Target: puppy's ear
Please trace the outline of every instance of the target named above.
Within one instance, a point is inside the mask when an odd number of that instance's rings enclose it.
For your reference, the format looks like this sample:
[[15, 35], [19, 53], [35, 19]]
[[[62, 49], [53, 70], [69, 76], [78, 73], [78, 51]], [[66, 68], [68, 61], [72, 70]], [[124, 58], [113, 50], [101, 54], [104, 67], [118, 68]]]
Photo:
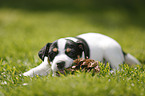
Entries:
[[84, 52], [85, 58], [90, 58], [90, 51], [88, 45], [85, 41], [78, 41], [77, 43], [79, 48], [81, 52]]
[[50, 47], [52, 43], [47, 43], [38, 53], [38, 57], [39, 55], [40, 59], [44, 61], [44, 57], [46, 56], [47, 58], [48, 56], [49, 47]]
[[81, 42], [77, 42], [79, 50], [82, 51], [84, 51], [84, 44]]

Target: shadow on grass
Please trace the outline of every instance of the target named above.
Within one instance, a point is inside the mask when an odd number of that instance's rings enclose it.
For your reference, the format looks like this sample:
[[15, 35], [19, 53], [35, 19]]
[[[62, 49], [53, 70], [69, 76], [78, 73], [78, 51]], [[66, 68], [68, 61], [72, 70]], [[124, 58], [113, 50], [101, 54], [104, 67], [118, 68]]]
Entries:
[[95, 25], [99, 24], [104, 26], [105, 27], [111, 27], [116, 25], [122, 27], [124, 27], [130, 25], [136, 26], [144, 29], [145, 23], [145, 11], [144, 13], [145, 7], [145, 1], [143, 0], [133, 0], [135, 1], [127, 0], [107, 0], [109, 1], [103, 0], [76, 0], [78, 1], [70, 0], [1, 0], [0, 3], [0, 8], [3, 8], [18, 9], [32, 12], [36, 12], [40, 11], [43, 12], [53, 11], [57, 11], [64, 12], [70, 14], [77, 14], [77, 13], [86, 15], [88, 16], [88, 20], [94, 25]]

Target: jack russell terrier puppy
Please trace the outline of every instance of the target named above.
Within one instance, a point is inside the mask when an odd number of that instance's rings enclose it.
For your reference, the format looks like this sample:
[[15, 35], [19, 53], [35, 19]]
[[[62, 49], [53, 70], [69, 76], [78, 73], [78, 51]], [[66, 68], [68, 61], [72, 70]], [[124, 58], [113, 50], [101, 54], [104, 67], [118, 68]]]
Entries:
[[130, 65], [136, 64], [140, 64], [140, 62], [134, 57], [130, 54], [124, 52], [119, 44], [113, 39], [107, 36], [97, 33], [85, 33], [87, 34], [82, 34], [76, 37], [72, 37], [62, 38], [57, 40], [52, 43], [48, 43], [40, 50], [38, 54], [42, 62], [40, 65], [32, 69], [27, 72], [23, 73], [24, 76], [46, 75], [52, 71], [55, 75], [56, 71], [62, 70], [71, 66], [72, 66], [73, 60], [77, 59], [79, 57], [84, 58], [88, 58], [93, 59], [97, 61], [103, 62], [104, 58], [105, 60], [105, 61], [109, 62], [112, 69], [119, 69], [119, 64], [123, 64], [124, 62]]

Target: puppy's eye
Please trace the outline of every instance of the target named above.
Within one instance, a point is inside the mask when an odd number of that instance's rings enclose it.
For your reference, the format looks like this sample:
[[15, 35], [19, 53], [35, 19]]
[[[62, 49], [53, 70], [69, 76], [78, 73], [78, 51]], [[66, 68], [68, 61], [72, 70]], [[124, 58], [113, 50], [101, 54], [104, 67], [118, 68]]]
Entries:
[[57, 48], [53, 48], [53, 52], [57, 52], [59, 50]]
[[57, 48], [53, 48], [48, 54], [50, 62], [51, 61], [55, 58], [54, 57], [58, 54], [58, 49]]
[[70, 47], [69, 49], [68, 47], [66, 50], [67, 53], [71, 51]]

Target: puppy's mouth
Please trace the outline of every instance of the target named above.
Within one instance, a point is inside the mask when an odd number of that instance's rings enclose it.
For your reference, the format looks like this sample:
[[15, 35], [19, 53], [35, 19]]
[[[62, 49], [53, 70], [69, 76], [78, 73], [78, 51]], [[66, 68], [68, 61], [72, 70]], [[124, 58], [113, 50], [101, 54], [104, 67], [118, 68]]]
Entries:
[[96, 73], [100, 72], [99, 62], [92, 59], [86, 59], [80, 58], [82, 59], [78, 59], [74, 60], [74, 63], [72, 64], [73, 65], [67, 68], [59, 69], [56, 74], [58, 75], [56, 76], [61, 76], [61, 74], [66, 75], [67, 73], [72, 74], [74, 74], [75, 71], [78, 70], [86, 72], [90, 72], [93, 71], [91, 72]]

